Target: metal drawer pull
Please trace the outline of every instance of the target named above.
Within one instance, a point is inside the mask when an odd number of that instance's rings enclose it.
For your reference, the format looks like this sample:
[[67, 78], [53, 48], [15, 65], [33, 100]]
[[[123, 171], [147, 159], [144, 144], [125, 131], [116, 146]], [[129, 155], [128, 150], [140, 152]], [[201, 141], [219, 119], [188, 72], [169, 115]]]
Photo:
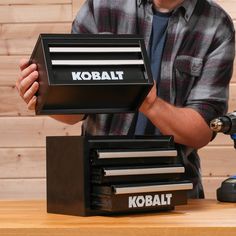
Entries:
[[183, 173], [185, 172], [185, 168], [183, 167], [166, 167], [164, 168], [146, 168], [128, 169], [122, 169], [112, 170], [104, 169], [104, 176], [117, 176], [134, 175], [143, 175], [160, 174], [164, 174], [179, 173]]
[[131, 187], [114, 187], [115, 193], [116, 194], [127, 194], [138, 193], [142, 193], [147, 192], [145, 193], [152, 192], [162, 192], [169, 191], [186, 190], [190, 190], [193, 188], [193, 184], [191, 183], [186, 183], [184, 184], [178, 184], [160, 185], [141, 186]]
[[99, 159], [114, 158], [129, 158], [146, 157], [176, 157], [177, 155], [177, 151], [175, 150], [166, 150], [162, 151], [146, 151], [128, 152], [107, 152], [97, 151], [98, 157]]
[[116, 53], [122, 52], [120, 53], [127, 52], [141, 52], [141, 48], [137, 47], [50, 47], [49, 50], [52, 53], [83, 53], [83, 52], [87, 53], [91, 52], [92, 53], [96, 53], [100, 52], [104, 53], [109, 52], [118, 52]]
[[52, 65], [143, 65], [144, 63], [144, 61], [142, 60], [53, 60], [51, 61]]

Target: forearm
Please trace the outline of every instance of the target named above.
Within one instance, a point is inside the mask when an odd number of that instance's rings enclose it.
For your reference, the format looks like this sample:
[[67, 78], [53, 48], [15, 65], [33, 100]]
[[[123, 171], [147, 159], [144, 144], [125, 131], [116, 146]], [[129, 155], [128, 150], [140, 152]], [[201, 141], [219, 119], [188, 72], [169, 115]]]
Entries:
[[199, 148], [204, 146], [210, 141], [212, 136], [212, 132], [204, 120], [198, 112], [190, 108], [179, 108], [167, 103], [160, 98], [156, 98], [153, 104], [148, 109], [144, 110], [144, 114], [148, 117], [155, 126], [158, 127], [162, 134], [167, 135], [173, 135], [176, 142], [182, 144], [195, 148]]
[[82, 115], [53, 115], [49, 116], [56, 120], [64, 123], [72, 125], [75, 124], [80, 121], [84, 118], [84, 117], [83, 113]]

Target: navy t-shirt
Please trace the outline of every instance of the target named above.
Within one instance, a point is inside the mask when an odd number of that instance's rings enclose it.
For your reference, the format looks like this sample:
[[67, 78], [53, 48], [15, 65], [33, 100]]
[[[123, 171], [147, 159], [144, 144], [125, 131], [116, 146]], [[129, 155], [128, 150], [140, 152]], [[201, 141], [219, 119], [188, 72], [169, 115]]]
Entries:
[[[160, 72], [162, 56], [165, 43], [166, 39], [166, 32], [168, 24], [168, 21], [171, 15], [171, 13], [154, 12], [153, 18], [152, 29], [152, 34], [150, 39], [149, 52], [148, 51], [150, 61], [153, 78], [156, 82], [158, 86], [159, 83], [161, 78], [160, 77]], [[135, 135], [146, 135], [144, 134], [150, 135], [159, 134], [159, 130], [141, 113], [139, 113], [137, 119], [135, 131]]]

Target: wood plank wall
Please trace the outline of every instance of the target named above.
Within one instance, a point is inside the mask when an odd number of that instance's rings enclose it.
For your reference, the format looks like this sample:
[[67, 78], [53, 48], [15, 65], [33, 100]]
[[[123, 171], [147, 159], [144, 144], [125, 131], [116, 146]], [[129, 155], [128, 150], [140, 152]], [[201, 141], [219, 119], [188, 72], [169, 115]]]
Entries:
[[[0, 109], [0, 199], [45, 199], [46, 195], [45, 168], [45, 137], [48, 135], [80, 135], [80, 125], [69, 126], [53, 120], [47, 117], [35, 117], [32, 112], [27, 111], [26, 107], [17, 94], [15, 87], [15, 81], [18, 75], [18, 63], [20, 58], [24, 57], [28, 57], [31, 53], [39, 33], [69, 33], [72, 21], [77, 11], [84, 0], [39, 0], [35, 1], [27, 0], [0, 0], [0, 7], [0, 98], [1, 102]], [[229, 137], [224, 135], [219, 135], [216, 140], [200, 151], [202, 163], [202, 170], [206, 195], [207, 198], [215, 198], [215, 190], [226, 177], [236, 173], [236, 154]], [[219, 4], [230, 14], [234, 21], [236, 21], [236, 0], [218, 0]], [[230, 88], [230, 111], [236, 110], [236, 72], [234, 74]]]

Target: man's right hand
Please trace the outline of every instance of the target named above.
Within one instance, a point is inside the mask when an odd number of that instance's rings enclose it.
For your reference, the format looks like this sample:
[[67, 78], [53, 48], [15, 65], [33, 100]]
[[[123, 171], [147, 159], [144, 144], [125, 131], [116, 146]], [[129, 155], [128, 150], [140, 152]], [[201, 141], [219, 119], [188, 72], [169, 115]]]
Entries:
[[[37, 65], [35, 64], [29, 64], [29, 60], [25, 59], [21, 59], [19, 63], [19, 67], [21, 72], [16, 82], [16, 87], [19, 93], [22, 98], [27, 104], [28, 109], [30, 110], [34, 110], [36, 105], [37, 100], [36, 93], [37, 92], [39, 88], [39, 84], [37, 81], [39, 74], [37, 70]], [[74, 124], [80, 121], [84, 118], [84, 114], [80, 114], [76, 115], [75, 114], [71, 115], [51, 115], [51, 117], [55, 119], [64, 123], [70, 124]]]
[[38, 78], [37, 64], [29, 64], [29, 60], [25, 59], [21, 59], [19, 63], [19, 67], [21, 72], [16, 82], [16, 87], [19, 93], [22, 98], [26, 103], [29, 110], [34, 110], [36, 105], [37, 98], [36, 95], [35, 95], [39, 88], [39, 83], [36, 81]]

